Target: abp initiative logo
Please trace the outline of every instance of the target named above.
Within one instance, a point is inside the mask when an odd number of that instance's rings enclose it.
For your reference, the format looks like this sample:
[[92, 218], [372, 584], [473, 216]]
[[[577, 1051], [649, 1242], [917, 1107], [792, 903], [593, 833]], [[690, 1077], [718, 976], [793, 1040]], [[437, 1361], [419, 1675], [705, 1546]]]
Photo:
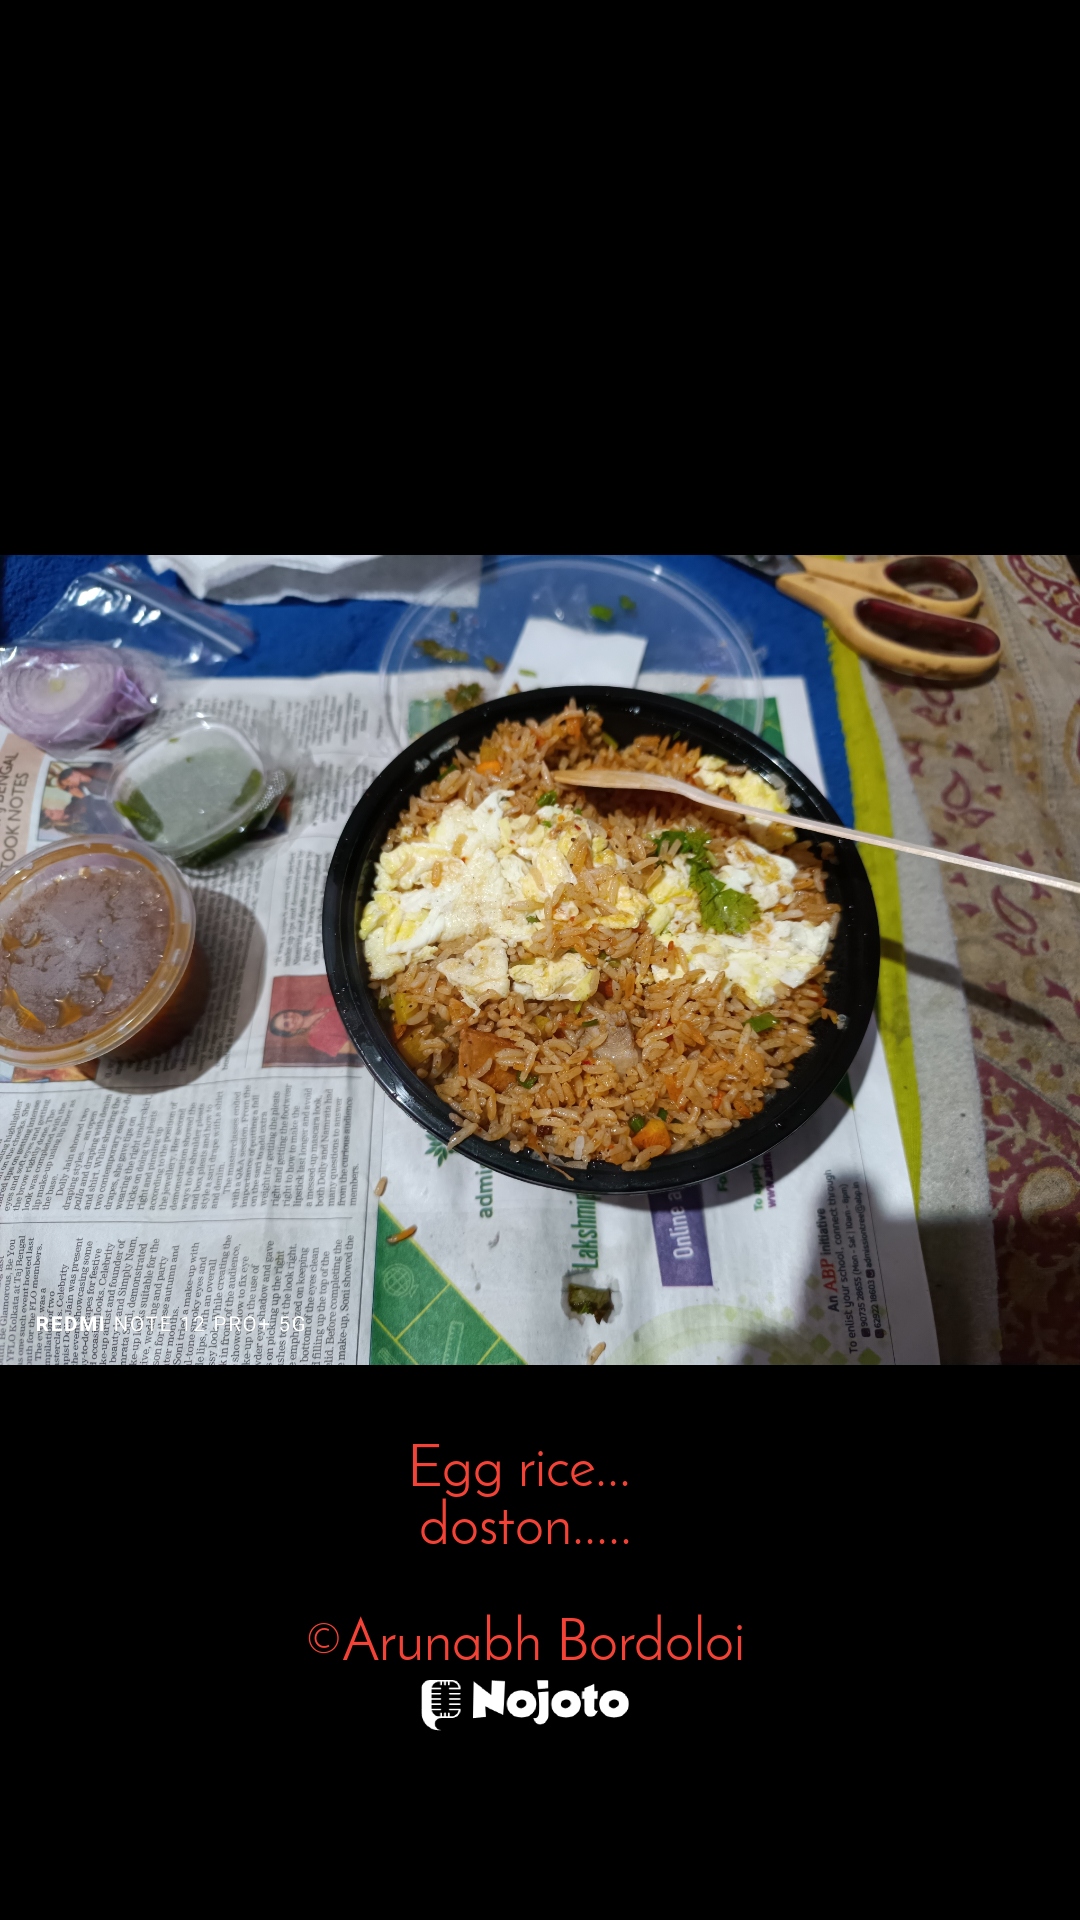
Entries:
[[[580, 1690], [563, 1689], [551, 1696], [547, 1680], [538, 1680], [535, 1693], [522, 1689], [514, 1691], [507, 1697], [505, 1681], [494, 1681], [489, 1689], [472, 1682], [472, 1719], [482, 1719], [492, 1713], [544, 1725], [552, 1714], [556, 1719], [571, 1719], [583, 1710], [586, 1718], [596, 1718], [598, 1713], [608, 1719], [622, 1718], [629, 1709], [629, 1696], [618, 1690], [609, 1690], [600, 1695], [598, 1687], [590, 1685]], [[457, 1719], [461, 1715], [462, 1685], [455, 1678], [422, 1682], [421, 1716], [429, 1728], [436, 1730], [441, 1722]]]

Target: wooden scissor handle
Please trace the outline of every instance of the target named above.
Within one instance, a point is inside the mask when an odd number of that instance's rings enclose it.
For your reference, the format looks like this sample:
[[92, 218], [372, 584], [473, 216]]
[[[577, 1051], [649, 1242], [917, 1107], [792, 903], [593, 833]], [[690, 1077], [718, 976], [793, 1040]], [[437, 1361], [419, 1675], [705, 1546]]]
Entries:
[[865, 584], [850, 585], [805, 572], [780, 576], [775, 583], [781, 592], [825, 615], [841, 638], [856, 651], [897, 674], [939, 680], [960, 681], [978, 678], [999, 664], [1002, 643], [992, 628], [939, 610], [930, 613], [924, 601], [911, 605], [869, 594]]
[[[940, 615], [965, 618], [974, 612], [981, 600], [981, 590], [975, 574], [960, 561], [942, 555], [910, 555], [883, 562], [847, 562], [824, 555], [794, 555], [807, 572], [817, 577], [861, 588], [864, 593], [881, 596]], [[926, 588], [944, 589], [951, 597], [942, 599]]]

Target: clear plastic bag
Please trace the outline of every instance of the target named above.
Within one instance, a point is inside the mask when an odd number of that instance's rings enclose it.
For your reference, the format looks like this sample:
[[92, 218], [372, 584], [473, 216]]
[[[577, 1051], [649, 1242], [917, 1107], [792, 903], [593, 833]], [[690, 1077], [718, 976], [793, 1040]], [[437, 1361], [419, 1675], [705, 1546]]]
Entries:
[[250, 649], [256, 635], [248, 622], [225, 609], [207, 607], [130, 567], [114, 566], [76, 578], [46, 616], [12, 646], [0, 648], [0, 724], [43, 748], [87, 749], [124, 736], [170, 705], [173, 681], [212, 674]]
[[250, 649], [256, 636], [250, 623], [231, 611], [207, 606], [132, 567], [112, 566], [74, 579], [54, 608], [35, 625], [26, 639], [54, 642], [102, 642], [116, 646], [129, 644], [148, 651], [172, 667], [207, 676]]

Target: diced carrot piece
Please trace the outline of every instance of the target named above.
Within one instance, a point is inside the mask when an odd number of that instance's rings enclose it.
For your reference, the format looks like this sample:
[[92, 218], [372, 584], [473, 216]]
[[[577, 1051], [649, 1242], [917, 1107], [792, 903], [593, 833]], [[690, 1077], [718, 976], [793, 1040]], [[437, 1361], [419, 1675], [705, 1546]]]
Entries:
[[689, 1104], [679, 1081], [673, 1076], [665, 1076], [665, 1084], [669, 1099], [678, 1107], [685, 1110]]
[[657, 1118], [652, 1118], [634, 1135], [633, 1144], [639, 1152], [644, 1150], [659, 1151], [668, 1151], [672, 1143], [672, 1137], [666, 1125]]
[[615, 990], [613, 981], [609, 978], [605, 978], [601, 984], [602, 991], [605, 997], [612, 998]]
[[479, 772], [486, 773], [490, 773], [498, 775], [502, 772], [501, 763], [496, 759], [481, 760], [477, 764]]

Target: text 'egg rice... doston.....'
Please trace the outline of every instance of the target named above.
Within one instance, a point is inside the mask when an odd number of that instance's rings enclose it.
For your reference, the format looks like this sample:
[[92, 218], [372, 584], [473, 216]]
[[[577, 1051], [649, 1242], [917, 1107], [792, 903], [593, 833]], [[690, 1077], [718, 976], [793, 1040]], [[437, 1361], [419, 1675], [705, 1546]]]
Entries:
[[[772, 1089], [787, 1086], [786, 1069], [811, 1047], [814, 1021], [839, 1016], [826, 1005], [827, 961], [839, 910], [827, 897], [824, 861], [785, 819], [787, 796], [760, 776], [669, 738], [640, 736], [621, 752], [603, 731], [602, 716], [571, 704], [544, 723], [503, 721], [471, 757], [459, 751], [402, 815], [382, 850], [358, 932], [371, 980], [400, 1054], [462, 1119], [454, 1143], [471, 1135], [578, 1165], [597, 1157], [632, 1172], [663, 1154], [706, 1143], [759, 1111]], [[777, 812], [776, 826], [741, 825], [674, 797], [553, 788], [550, 772], [577, 766], [660, 772]]]

